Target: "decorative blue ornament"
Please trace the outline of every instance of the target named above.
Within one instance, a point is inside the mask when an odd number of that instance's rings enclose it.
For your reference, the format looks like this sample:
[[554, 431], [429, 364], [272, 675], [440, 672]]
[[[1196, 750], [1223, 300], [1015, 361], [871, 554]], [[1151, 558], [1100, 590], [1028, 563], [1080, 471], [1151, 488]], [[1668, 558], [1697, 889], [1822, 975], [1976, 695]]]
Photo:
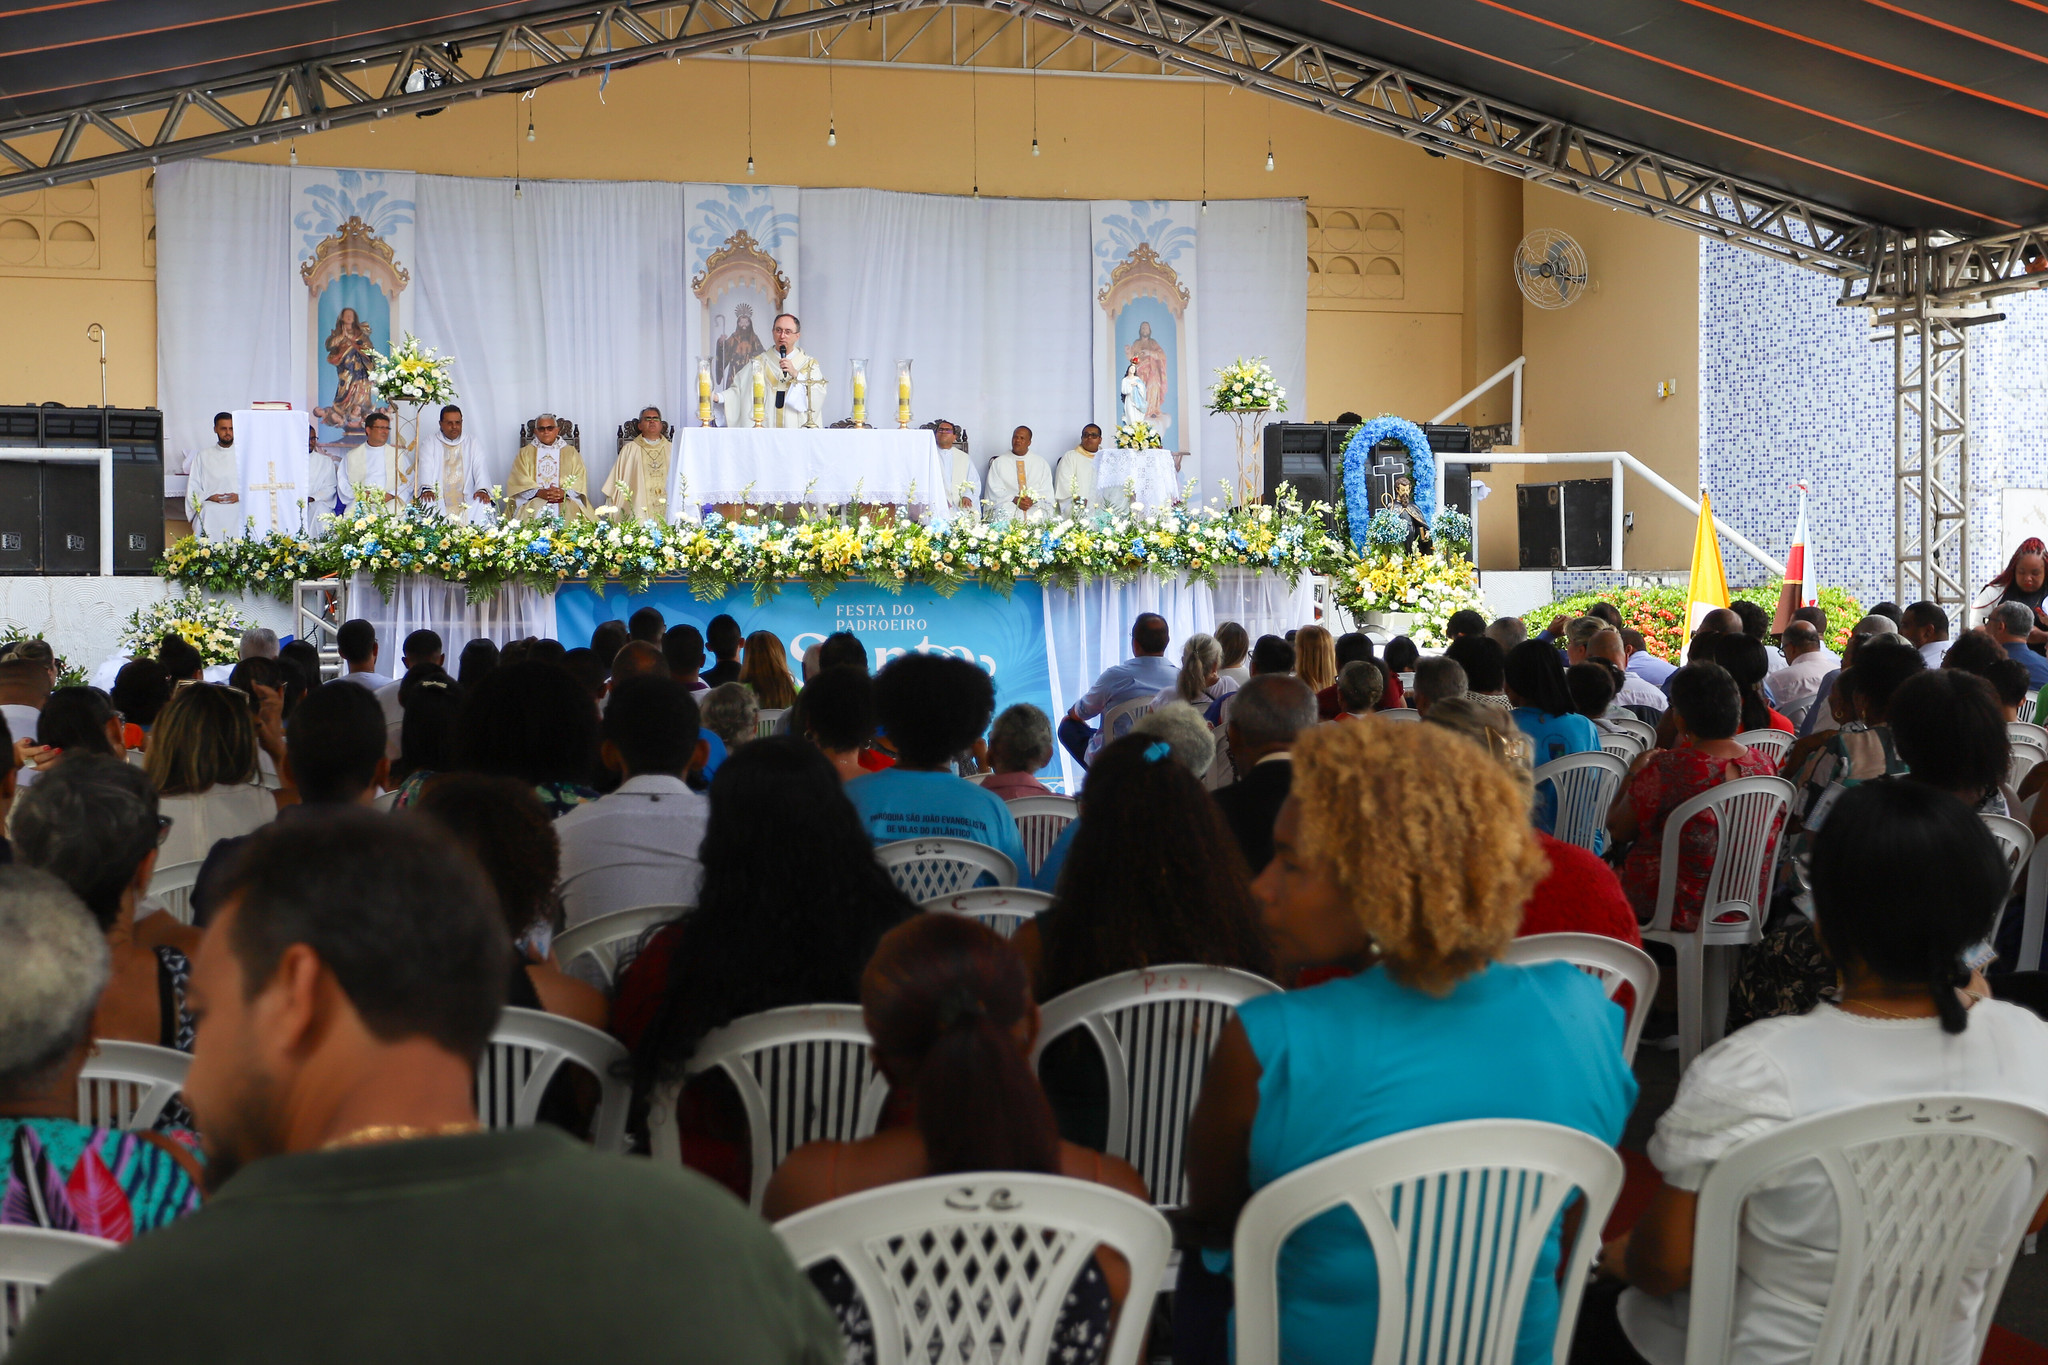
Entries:
[[1401, 441], [1409, 455], [1415, 505], [1426, 525], [1434, 520], [1435, 458], [1419, 425], [1397, 416], [1382, 415], [1357, 427], [1345, 445], [1343, 456], [1343, 482], [1350, 537], [1356, 550], [1365, 548], [1367, 531], [1374, 511], [1368, 479], [1368, 463], [1375, 445], [1390, 438]]

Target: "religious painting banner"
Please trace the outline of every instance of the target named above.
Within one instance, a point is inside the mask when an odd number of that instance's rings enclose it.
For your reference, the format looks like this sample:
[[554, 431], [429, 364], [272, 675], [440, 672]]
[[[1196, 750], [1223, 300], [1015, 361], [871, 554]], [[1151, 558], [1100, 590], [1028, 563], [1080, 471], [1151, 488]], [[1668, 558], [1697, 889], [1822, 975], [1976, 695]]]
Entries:
[[409, 172], [300, 167], [291, 170], [290, 208], [296, 275], [291, 296], [294, 394], [251, 396], [289, 398], [298, 410], [313, 414], [318, 442], [336, 452], [362, 444], [364, 419], [377, 406], [368, 381], [375, 353], [386, 352], [414, 326], [412, 309], [417, 298], [413, 277], [414, 175]]
[[[710, 362], [710, 393], [723, 392], [751, 358], [773, 351], [773, 319], [778, 312], [798, 312], [797, 280], [800, 190], [790, 186], [690, 184], [685, 185], [685, 242], [688, 288], [686, 336], [691, 375], [686, 388], [694, 401], [677, 425], [696, 424], [702, 400], [696, 361], [701, 356]], [[725, 414], [714, 405], [714, 422], [725, 426]]]
[[[782, 640], [792, 676], [801, 678], [804, 652], [835, 632], [852, 631], [866, 648], [871, 672], [906, 653], [949, 653], [986, 670], [994, 683], [997, 712], [1021, 701], [1055, 716], [1049, 669], [1043, 591], [1037, 582], [1019, 581], [1007, 596], [979, 584], [966, 584], [948, 597], [929, 590], [907, 590], [897, 595], [872, 584], [845, 584], [817, 603], [801, 584], [790, 584], [769, 602], [756, 604], [750, 586], [709, 601], [696, 599], [686, 581], [659, 581], [637, 596], [613, 585], [601, 595], [584, 584], [566, 583], [556, 592], [556, 629], [564, 641], [585, 641], [602, 620], [625, 621], [643, 605], [658, 608], [669, 626], [688, 623], [703, 631], [717, 614], [729, 614], [745, 636], [766, 629]], [[1057, 785], [1061, 771], [1056, 760], [1040, 773], [1041, 780]]]
[[1190, 469], [1199, 469], [1203, 398], [1198, 368], [1197, 315], [1195, 292], [1200, 206], [1193, 201], [1094, 201], [1092, 210], [1094, 404], [1095, 420], [1107, 431], [1141, 418]]

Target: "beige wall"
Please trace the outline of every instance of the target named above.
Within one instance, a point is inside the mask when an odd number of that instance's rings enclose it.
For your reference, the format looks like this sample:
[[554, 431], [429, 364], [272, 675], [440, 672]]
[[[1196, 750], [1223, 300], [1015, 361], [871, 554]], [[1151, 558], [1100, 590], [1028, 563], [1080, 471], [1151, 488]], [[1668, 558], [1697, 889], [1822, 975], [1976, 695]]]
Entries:
[[[1523, 348], [1525, 321], [1506, 261], [1531, 212], [1517, 180], [1427, 155], [1398, 141], [1216, 84], [1093, 76], [1038, 76], [759, 60], [752, 63], [753, 147], [759, 183], [876, 187], [923, 192], [1030, 197], [1300, 197], [1310, 205], [1389, 213], [1401, 227], [1389, 250], [1360, 249], [1398, 261], [1399, 282], [1373, 281], [1377, 292], [1310, 299], [1307, 393], [1289, 396], [1293, 419], [1329, 419], [1345, 409], [1426, 419]], [[746, 178], [748, 64], [725, 59], [652, 64], [615, 74], [601, 102], [595, 78], [556, 83], [524, 102], [506, 96], [458, 104], [431, 118], [403, 117], [299, 139], [301, 161], [472, 176], [736, 181]], [[97, 186], [100, 257], [92, 268], [0, 265], [0, 310], [27, 323], [0, 331], [0, 401], [98, 401], [97, 354], [82, 337], [86, 322], [103, 321], [110, 335], [110, 397], [119, 404], [155, 403], [155, 317], [144, 176], [110, 177]], [[1465, 414], [1472, 422], [1507, 419], [1505, 389]], [[290, 150], [282, 144], [235, 153], [238, 159], [281, 164]], [[1612, 286], [1569, 319], [1576, 323], [1614, 305]], [[1573, 427], [1535, 428], [1545, 444], [1579, 437]], [[6, 220], [26, 210], [0, 202], [0, 257], [6, 251]], [[838, 146], [826, 147], [827, 114], [837, 122]], [[1602, 243], [1595, 269], [1619, 269]], [[1034, 109], [1042, 155], [1030, 156]], [[1566, 404], [1539, 404], [1555, 423]], [[1270, 136], [1277, 169], [1263, 169]], [[1617, 217], [1619, 228], [1659, 232]]]
[[[1628, 450], [1682, 490], [1695, 490], [1698, 476], [1698, 238], [1688, 231], [1594, 204], [1546, 187], [1524, 185], [1522, 232], [1548, 227], [1570, 233], [1586, 251], [1591, 279], [1586, 294], [1568, 308], [1547, 311], [1524, 303], [1520, 331], [1529, 362], [1525, 373], [1524, 450], [1548, 452]], [[1631, 569], [1682, 569], [1687, 566], [1695, 521], [1675, 503], [1637, 477], [1624, 477], [1624, 507], [1635, 515], [1624, 562]], [[1609, 476], [1609, 464], [1584, 466], [1498, 466], [1486, 479], [1495, 492], [1482, 509], [1480, 567], [1515, 568], [1515, 484]], [[1675, 379], [1676, 395], [1659, 399], [1657, 384]]]

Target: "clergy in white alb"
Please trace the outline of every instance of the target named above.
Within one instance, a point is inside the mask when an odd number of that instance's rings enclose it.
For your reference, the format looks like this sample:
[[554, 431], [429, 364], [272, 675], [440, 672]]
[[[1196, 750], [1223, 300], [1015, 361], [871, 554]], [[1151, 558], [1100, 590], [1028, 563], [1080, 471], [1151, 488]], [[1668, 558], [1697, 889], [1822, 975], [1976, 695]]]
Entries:
[[557, 416], [546, 412], [535, 419], [534, 440], [520, 449], [504, 488], [516, 515], [521, 519], [583, 519], [592, 515], [587, 473], [578, 449], [564, 438]]
[[1102, 445], [1103, 435], [1100, 427], [1092, 423], [1084, 427], [1079, 444], [1061, 456], [1055, 472], [1054, 483], [1060, 513], [1071, 516], [1083, 514], [1096, 504], [1097, 464], [1096, 454]]
[[239, 452], [235, 451], [232, 415], [226, 412], [217, 413], [213, 423], [214, 444], [192, 454], [188, 468], [187, 507], [194, 534], [207, 539], [232, 539], [241, 537], [245, 523], [240, 494], [242, 477]]
[[417, 501], [449, 517], [477, 522], [479, 513], [489, 514], [490, 495], [464, 433], [464, 415], [458, 406], [450, 404], [441, 408], [435, 435], [423, 438], [417, 466]]
[[1011, 453], [993, 459], [988, 468], [986, 490], [995, 520], [1019, 518], [1031, 521], [1046, 520], [1053, 515], [1055, 508], [1053, 472], [1043, 457], [1030, 453], [1032, 434], [1028, 427], [1018, 426], [1013, 434]]
[[933, 503], [947, 507], [951, 518], [974, 520], [980, 516], [981, 481], [974, 468], [972, 459], [966, 450], [958, 446], [958, 430], [950, 420], [940, 419], [932, 425], [935, 441], [947, 463], [948, 483], [943, 497]]
[[763, 427], [817, 426], [816, 414], [824, 399], [825, 381], [818, 364], [800, 348], [800, 323], [794, 315], [784, 313], [775, 318], [773, 334], [777, 351], [752, 358], [734, 372], [731, 386], [719, 394], [727, 428], [753, 427], [756, 395], [760, 396]]
[[671, 440], [663, 433], [665, 424], [659, 409], [651, 405], [639, 413], [635, 435], [622, 445], [605, 485], [603, 501], [619, 508], [622, 518], [671, 520], [668, 502], [669, 479], [673, 464]]
[[381, 411], [369, 414], [364, 423], [365, 442], [349, 451], [340, 468], [340, 480], [337, 492], [344, 516], [353, 511], [359, 495], [366, 494], [374, 498], [380, 494], [386, 503], [397, 501], [398, 480], [396, 450], [390, 443], [391, 420], [389, 414]]

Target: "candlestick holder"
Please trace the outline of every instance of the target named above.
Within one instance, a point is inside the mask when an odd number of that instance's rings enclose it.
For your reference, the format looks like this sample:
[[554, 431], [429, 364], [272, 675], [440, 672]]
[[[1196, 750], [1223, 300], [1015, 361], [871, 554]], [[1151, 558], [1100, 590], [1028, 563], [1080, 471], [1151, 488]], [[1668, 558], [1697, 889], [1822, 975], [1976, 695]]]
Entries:
[[898, 407], [897, 416], [899, 429], [907, 429], [911, 426], [912, 414], [911, 402], [912, 390], [912, 361], [907, 359], [897, 361], [898, 377]]
[[698, 356], [697, 361], [697, 413], [700, 426], [707, 427], [713, 425], [712, 400], [712, 362], [709, 356]]
[[868, 361], [864, 358], [855, 358], [850, 361], [852, 402], [851, 419], [856, 428], [867, 428], [867, 373]]

